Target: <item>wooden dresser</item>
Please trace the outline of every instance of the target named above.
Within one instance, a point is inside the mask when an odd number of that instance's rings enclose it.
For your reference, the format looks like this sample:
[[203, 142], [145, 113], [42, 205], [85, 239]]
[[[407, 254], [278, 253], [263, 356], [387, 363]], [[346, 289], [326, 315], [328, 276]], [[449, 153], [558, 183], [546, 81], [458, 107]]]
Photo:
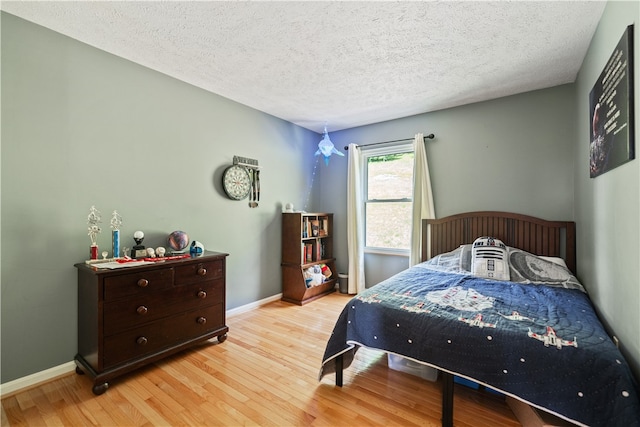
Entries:
[[228, 329], [225, 323], [225, 262], [228, 254], [206, 251], [203, 255], [117, 269], [101, 269], [83, 263], [74, 265], [78, 268], [78, 353], [75, 358], [77, 374], [89, 374], [94, 380], [93, 392], [97, 395], [105, 392], [111, 379], [168, 356], [196, 343], [216, 337], [220, 343], [226, 340]]

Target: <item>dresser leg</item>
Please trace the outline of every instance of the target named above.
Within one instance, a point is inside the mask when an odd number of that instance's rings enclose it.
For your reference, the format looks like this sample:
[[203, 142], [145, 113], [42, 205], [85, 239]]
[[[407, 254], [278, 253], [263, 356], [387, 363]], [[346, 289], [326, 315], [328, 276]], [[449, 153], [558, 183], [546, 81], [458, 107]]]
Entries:
[[84, 371], [77, 366], [76, 365], [75, 372], [79, 375], [84, 375], [85, 373]]
[[101, 384], [93, 386], [92, 390], [95, 395], [100, 395], [104, 393], [108, 388], [108, 383], [106, 382]]
[[219, 335], [217, 338], [219, 343], [223, 343], [227, 338], [227, 334], [226, 333], [222, 335]]

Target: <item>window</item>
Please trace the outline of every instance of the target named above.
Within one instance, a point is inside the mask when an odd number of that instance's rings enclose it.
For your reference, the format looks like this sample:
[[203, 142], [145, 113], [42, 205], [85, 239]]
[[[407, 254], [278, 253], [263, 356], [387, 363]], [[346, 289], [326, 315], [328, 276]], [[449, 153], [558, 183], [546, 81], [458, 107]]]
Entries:
[[394, 146], [363, 151], [363, 171], [365, 226], [365, 248], [367, 252], [378, 252], [404, 254], [409, 253], [411, 240], [414, 152], [412, 144], [403, 144]]

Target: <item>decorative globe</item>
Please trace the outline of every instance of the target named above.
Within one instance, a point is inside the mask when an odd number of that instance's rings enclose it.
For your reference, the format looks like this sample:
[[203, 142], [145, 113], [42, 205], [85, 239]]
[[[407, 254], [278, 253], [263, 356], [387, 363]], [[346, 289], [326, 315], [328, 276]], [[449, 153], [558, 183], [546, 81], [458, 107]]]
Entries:
[[173, 231], [168, 237], [168, 246], [175, 252], [180, 252], [184, 250], [189, 244], [189, 236], [185, 232], [181, 231]]

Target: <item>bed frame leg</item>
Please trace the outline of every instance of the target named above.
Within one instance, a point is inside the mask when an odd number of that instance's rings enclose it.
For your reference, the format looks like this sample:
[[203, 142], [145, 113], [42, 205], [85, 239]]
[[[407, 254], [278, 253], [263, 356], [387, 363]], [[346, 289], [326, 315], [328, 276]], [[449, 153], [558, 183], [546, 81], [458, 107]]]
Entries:
[[342, 354], [338, 356], [337, 356], [335, 360], [335, 370], [336, 378], [335, 383], [336, 381], [336, 386], [341, 387], [343, 386], [343, 356]]
[[441, 371], [443, 384], [442, 389], [442, 427], [453, 427], [453, 392], [454, 386], [453, 375], [447, 372]]

